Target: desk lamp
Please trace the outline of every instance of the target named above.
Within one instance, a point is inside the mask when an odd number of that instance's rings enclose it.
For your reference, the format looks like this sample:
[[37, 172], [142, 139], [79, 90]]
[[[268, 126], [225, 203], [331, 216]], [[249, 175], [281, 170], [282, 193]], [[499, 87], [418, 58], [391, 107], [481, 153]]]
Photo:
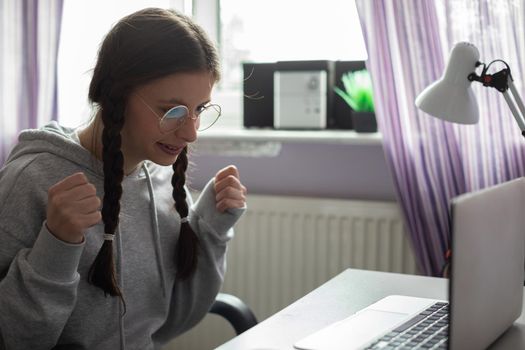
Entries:
[[[507, 63], [501, 60], [495, 60], [486, 65], [479, 61], [479, 51], [473, 44], [465, 42], [459, 42], [453, 48], [443, 76], [420, 93], [415, 102], [418, 108], [431, 115], [441, 119], [460, 124], [476, 124], [479, 119], [479, 111], [475, 96], [471, 88], [471, 84], [474, 80], [486, 86], [495, 88], [502, 93], [510, 109], [524, 136], [525, 136], [525, 107], [514, 85], [510, 69]], [[493, 62], [500, 62], [504, 64], [505, 68], [493, 74], [486, 73]], [[481, 74], [477, 75], [475, 71], [479, 66], [483, 66]], [[509, 88], [515, 101], [508, 93]]]

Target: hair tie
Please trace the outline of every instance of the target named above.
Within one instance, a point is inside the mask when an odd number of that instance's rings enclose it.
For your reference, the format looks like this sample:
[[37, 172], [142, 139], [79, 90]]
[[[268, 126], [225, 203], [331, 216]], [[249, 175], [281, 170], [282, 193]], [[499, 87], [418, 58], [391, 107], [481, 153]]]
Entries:
[[107, 241], [105, 240], [109, 241], [113, 241], [115, 236], [115, 234], [111, 234], [105, 233], [104, 236], [104, 240]]
[[181, 224], [184, 223], [190, 222], [189, 221], [187, 216], [183, 218], [181, 218]]

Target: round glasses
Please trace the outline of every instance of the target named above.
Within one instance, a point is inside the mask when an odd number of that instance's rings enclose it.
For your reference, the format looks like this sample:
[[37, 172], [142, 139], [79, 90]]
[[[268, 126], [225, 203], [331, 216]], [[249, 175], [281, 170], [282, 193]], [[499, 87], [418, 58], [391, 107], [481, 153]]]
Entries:
[[191, 113], [187, 107], [183, 105], [176, 106], [170, 109], [161, 117], [157, 113], [138, 93], [137, 95], [149, 110], [155, 114], [159, 120], [159, 129], [164, 133], [172, 132], [182, 127], [190, 118], [194, 124], [197, 131], [203, 131], [211, 127], [217, 121], [221, 114], [221, 109], [219, 105], [215, 104], [210, 104], [205, 106], [201, 106], [195, 113]]

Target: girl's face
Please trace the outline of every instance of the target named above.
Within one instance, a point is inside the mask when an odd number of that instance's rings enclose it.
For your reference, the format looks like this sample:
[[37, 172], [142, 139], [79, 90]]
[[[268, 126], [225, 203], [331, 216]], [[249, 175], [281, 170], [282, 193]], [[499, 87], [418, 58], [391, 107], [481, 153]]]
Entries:
[[[178, 73], [159, 79], [139, 87], [130, 94], [126, 108], [124, 125], [121, 132], [122, 138], [122, 144], [121, 148], [124, 155], [125, 162], [124, 167], [125, 174], [130, 174], [143, 160], [149, 160], [157, 164], [166, 166], [173, 164], [184, 147], [197, 139], [197, 131], [198, 123], [197, 114], [204, 106], [210, 102], [214, 81], [212, 73], [205, 72]], [[179, 105], [186, 106], [191, 116], [196, 119], [187, 118], [186, 122], [175, 130], [167, 132], [161, 130], [159, 124], [160, 118], [170, 109]]]

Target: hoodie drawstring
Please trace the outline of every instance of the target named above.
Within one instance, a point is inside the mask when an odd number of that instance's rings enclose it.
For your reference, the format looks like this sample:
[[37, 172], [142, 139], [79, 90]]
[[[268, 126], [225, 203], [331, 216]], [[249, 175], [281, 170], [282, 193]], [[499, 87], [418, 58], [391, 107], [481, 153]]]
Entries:
[[163, 297], [166, 298], [167, 293], [166, 290], [166, 285], [162, 261], [160, 242], [159, 226], [158, 221], [157, 210], [155, 200], [155, 196], [153, 191], [153, 187], [149, 171], [146, 165], [145, 161], [142, 167], [143, 167], [147, 180], [148, 189], [150, 198], [150, 214], [152, 218], [153, 233], [154, 235], [156, 261], [158, 269], [160, 275], [161, 287], [163, 293]]
[[[146, 176], [148, 189], [150, 200], [150, 212], [154, 238], [154, 247], [157, 266], [159, 273], [162, 292], [164, 298], [166, 298], [166, 285], [163, 268], [160, 244], [160, 238], [158, 220], [155, 197], [153, 190], [153, 185], [151, 179], [150, 174], [145, 162], [143, 163], [142, 168]], [[122, 269], [123, 263], [123, 258], [122, 241], [120, 227], [118, 225], [117, 246], [117, 255], [118, 257], [117, 266], [119, 278], [119, 284], [123, 290], [124, 288], [123, 273]], [[125, 350], [126, 346], [125, 342], [124, 315], [122, 314], [123, 310], [123, 306], [121, 302], [119, 302], [119, 320], [120, 342], [120, 350]]]

